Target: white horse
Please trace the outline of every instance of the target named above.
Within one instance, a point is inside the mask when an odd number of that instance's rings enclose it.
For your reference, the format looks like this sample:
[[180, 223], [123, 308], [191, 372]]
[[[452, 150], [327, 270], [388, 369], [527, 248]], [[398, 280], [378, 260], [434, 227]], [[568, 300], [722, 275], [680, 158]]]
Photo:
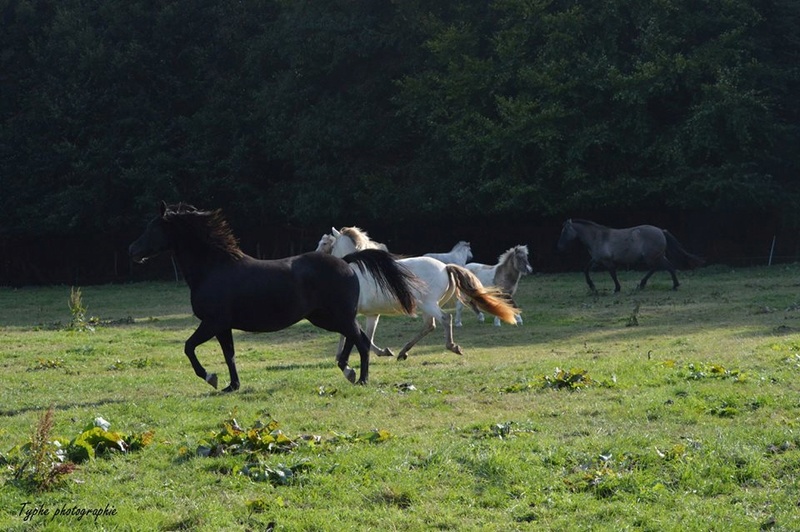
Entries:
[[[516, 292], [521, 276], [529, 274], [533, 271], [528, 259], [529, 251], [527, 245], [518, 245], [509, 249], [499, 256], [497, 264], [489, 265], [478, 263], [468, 263], [465, 267], [477, 276], [484, 285], [498, 288], [514, 300], [513, 296]], [[458, 327], [462, 326], [461, 317], [463, 306], [460, 302], [456, 302], [456, 308], [455, 325]], [[517, 313], [516, 322], [519, 326], [523, 323], [521, 315]], [[481, 323], [485, 320], [482, 312], [478, 312], [478, 318]], [[495, 318], [494, 325], [499, 327], [501, 323], [499, 319]]]
[[[397, 261], [423, 282], [411, 289], [417, 304], [417, 309], [423, 313], [423, 328], [420, 333], [403, 346], [397, 356], [398, 360], [406, 359], [409, 350], [421, 339], [435, 329], [437, 320], [443, 325], [447, 349], [459, 355], [463, 354], [462, 348], [453, 341], [452, 317], [441, 309], [440, 305], [455, 296], [469, 305], [490, 313], [509, 323], [515, 323], [517, 311], [498, 289], [484, 287], [470, 271], [453, 263], [448, 265], [429, 257], [408, 257]], [[365, 274], [355, 266], [354, 270], [359, 277], [361, 289], [358, 311], [367, 317], [365, 332], [370, 339], [372, 351], [379, 356], [394, 356], [390, 349], [377, 347], [372, 340], [381, 314], [402, 314], [401, 310], [396, 301], [385, 296], [374, 281], [365, 283]], [[356, 227], [345, 227], [340, 231], [333, 229], [331, 235], [323, 235], [316, 251], [329, 252], [335, 256], [342, 257], [354, 252], [378, 246], [365, 232]]]
[[423, 256], [430, 257], [438, 260], [446, 264], [455, 264], [463, 266], [473, 257], [470, 243], [465, 241], [459, 241], [452, 249], [450, 252], [444, 253], [428, 253]]

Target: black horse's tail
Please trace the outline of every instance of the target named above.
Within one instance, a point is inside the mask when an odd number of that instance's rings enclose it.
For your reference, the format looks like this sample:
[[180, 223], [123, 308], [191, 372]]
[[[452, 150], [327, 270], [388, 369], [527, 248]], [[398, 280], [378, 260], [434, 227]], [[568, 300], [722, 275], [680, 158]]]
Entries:
[[663, 230], [667, 243], [666, 255], [668, 260], [676, 267], [680, 269], [685, 268], [693, 269], [705, 264], [705, 260], [700, 257], [687, 252], [673, 235], [666, 230]]
[[343, 257], [344, 261], [352, 264], [356, 264], [362, 273], [369, 273], [374, 279], [380, 289], [392, 294], [407, 314], [413, 315], [416, 311], [416, 300], [413, 294], [413, 289], [422, 283], [411, 271], [402, 265], [388, 252], [378, 249], [365, 249]]

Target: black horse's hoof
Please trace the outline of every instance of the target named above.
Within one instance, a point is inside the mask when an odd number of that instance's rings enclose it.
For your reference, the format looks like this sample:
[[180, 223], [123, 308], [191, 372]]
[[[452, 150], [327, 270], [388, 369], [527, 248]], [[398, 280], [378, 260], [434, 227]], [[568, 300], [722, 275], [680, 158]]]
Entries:
[[367, 381], [364, 379], [360, 379], [354, 384], [358, 385], [363, 386], [367, 385]]
[[351, 368], [346, 368], [342, 370], [345, 377], [350, 383], [355, 383], [356, 381], [356, 371]]
[[224, 393], [230, 393], [238, 390], [239, 388], [239, 384], [237, 383], [232, 383], [221, 391]]
[[407, 353], [405, 352], [401, 352], [397, 357], [397, 361], [403, 361], [407, 359], [408, 357]]
[[218, 387], [218, 378], [216, 374], [212, 373], [206, 377], [206, 381], [215, 389], [219, 388]]

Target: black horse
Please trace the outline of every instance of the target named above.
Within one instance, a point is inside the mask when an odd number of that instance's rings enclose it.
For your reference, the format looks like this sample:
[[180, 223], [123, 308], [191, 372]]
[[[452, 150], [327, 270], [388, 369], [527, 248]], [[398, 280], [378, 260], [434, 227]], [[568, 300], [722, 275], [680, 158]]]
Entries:
[[196, 374], [217, 389], [217, 374], [208, 374], [196, 357], [194, 348], [216, 336], [222, 349], [230, 375], [230, 385], [222, 391], [236, 391], [240, 385], [235, 363], [232, 329], [254, 332], [278, 331], [304, 319], [321, 328], [342, 334], [346, 340], [341, 352], [337, 356], [338, 366], [350, 382], [356, 382], [355, 371], [347, 365], [354, 344], [360, 355], [359, 384], [367, 384], [370, 342], [357, 323], [356, 316], [360, 290], [358, 279], [350, 263], [367, 270], [374, 275], [383, 288], [393, 294], [407, 313], [413, 314], [415, 305], [410, 289], [416, 279], [384, 251], [372, 250], [356, 253], [342, 259], [316, 252], [275, 260], [258, 260], [243, 253], [220, 210], [204, 211], [187, 204], [167, 205], [161, 202], [159, 215], [150, 222], [142, 236], [130, 245], [129, 252], [132, 259], [140, 263], [161, 252], [172, 250], [190, 289], [192, 310], [202, 322], [185, 343], [185, 352]]
[[579, 241], [585, 245], [590, 254], [591, 258], [584, 271], [587, 284], [592, 292], [596, 289], [589, 272], [593, 266], [602, 266], [608, 270], [615, 285], [615, 292], [619, 292], [621, 288], [616, 272], [617, 265], [643, 263], [648, 267], [648, 271], [638, 284], [640, 289], [645, 288], [647, 282], [656, 270], [663, 269], [669, 272], [673, 281], [673, 289], [677, 290], [679, 283], [675, 271], [676, 266], [694, 268], [702, 265], [704, 260], [686, 251], [680, 244], [677, 239], [666, 230], [650, 225], [643, 225], [621, 229], [613, 229], [587, 220], [569, 219], [563, 225], [557, 247], [558, 251], [564, 251], [574, 241]]

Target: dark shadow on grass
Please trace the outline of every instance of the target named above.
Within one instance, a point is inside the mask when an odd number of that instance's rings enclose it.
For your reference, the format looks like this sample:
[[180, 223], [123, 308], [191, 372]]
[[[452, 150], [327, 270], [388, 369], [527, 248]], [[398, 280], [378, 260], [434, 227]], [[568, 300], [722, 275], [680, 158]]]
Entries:
[[[0, 418], [5, 417], [12, 417], [33, 412], [43, 412], [52, 407], [56, 411], [66, 411], [75, 408], [95, 408], [109, 405], [131, 403], [131, 398], [118, 399], [116, 398], [108, 398], [95, 401], [87, 402], [77, 402], [62, 404], [53, 404], [45, 406], [29, 406], [16, 409], [0, 410]], [[211, 390], [183, 396], [185, 400], [190, 401], [197, 398], [220, 395], [228, 395], [220, 391]], [[170, 397], [172, 393], [167, 393], [164, 397]]]

